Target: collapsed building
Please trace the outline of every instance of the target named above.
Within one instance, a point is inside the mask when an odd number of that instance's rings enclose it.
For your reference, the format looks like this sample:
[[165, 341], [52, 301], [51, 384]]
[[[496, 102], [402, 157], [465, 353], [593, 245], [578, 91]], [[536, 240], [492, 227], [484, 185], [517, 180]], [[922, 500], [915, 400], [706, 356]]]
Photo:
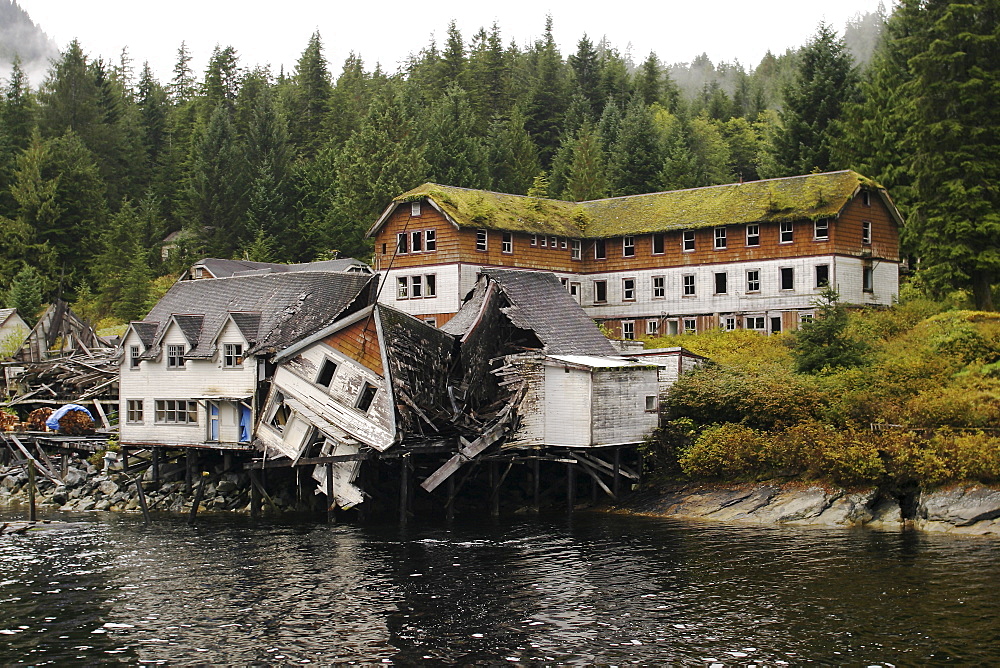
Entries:
[[237, 455], [251, 471], [291, 470], [297, 483], [328, 499], [327, 506], [364, 512], [393, 507], [405, 518], [418, 503], [453, 513], [460, 494], [471, 495], [485, 487], [489, 493], [472, 501], [499, 512], [502, 484], [517, 490], [510, 503], [539, 505], [544, 495], [564, 491], [571, 504], [578, 471], [589, 477], [592, 489], [616, 497], [624, 481], [639, 479], [636, 448], [658, 424], [661, 361], [621, 356], [552, 274], [501, 269], [484, 271], [458, 314], [442, 330], [377, 301], [377, 277], [355, 272], [308, 272], [266, 273], [178, 282], [142, 322], [132, 323], [123, 340], [121, 372], [121, 445], [127, 450], [196, 451], [221, 450]]

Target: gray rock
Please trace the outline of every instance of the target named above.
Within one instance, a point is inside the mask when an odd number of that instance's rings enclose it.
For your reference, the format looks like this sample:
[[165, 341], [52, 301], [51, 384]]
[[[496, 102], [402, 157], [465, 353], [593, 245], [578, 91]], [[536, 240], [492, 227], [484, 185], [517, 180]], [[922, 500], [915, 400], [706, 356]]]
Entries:
[[227, 494], [232, 492], [237, 489], [237, 484], [234, 480], [224, 479], [218, 483], [217, 488], [217, 492], [220, 494]]
[[102, 494], [109, 496], [113, 496], [118, 492], [120, 488], [117, 484], [110, 480], [104, 480], [99, 484], [99, 488]]
[[67, 472], [63, 479], [64, 485], [69, 488], [75, 488], [81, 485], [86, 481], [87, 477], [85, 474], [76, 469], [70, 468]]
[[979, 522], [994, 520], [1000, 517], [1000, 491], [978, 486], [972, 487], [960, 487], [921, 494], [917, 512], [919, 518], [931, 523], [938, 522], [958, 527], [967, 527]]
[[68, 493], [65, 487], [58, 487], [53, 493], [51, 497], [53, 503], [60, 505], [60, 506], [66, 503], [68, 499]]
[[95, 508], [96, 502], [92, 499], [81, 499], [76, 505], [75, 510], [84, 511], [91, 510]]
[[104, 511], [108, 510], [112, 506], [111, 502], [107, 499], [103, 499], [95, 504], [93, 510]]

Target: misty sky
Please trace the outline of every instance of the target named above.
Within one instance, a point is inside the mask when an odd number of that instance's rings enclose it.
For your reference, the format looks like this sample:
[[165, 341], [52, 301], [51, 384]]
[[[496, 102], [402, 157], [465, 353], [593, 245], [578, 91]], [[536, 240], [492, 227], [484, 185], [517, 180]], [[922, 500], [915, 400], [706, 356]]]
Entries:
[[[361, 55], [368, 70], [379, 61], [386, 72], [395, 72], [410, 53], [419, 51], [434, 35], [441, 44], [449, 21], [454, 18], [466, 42], [479, 27], [498, 22], [505, 44], [526, 45], [542, 35], [546, 13], [553, 15], [555, 37], [564, 56], [574, 51], [578, 39], [586, 32], [596, 43], [602, 36], [623, 52], [630, 47], [634, 61], [641, 62], [652, 49], [666, 63], [688, 61], [705, 51], [715, 63], [738, 61], [752, 69], [768, 49], [776, 53], [805, 43], [822, 20], [842, 33], [845, 22], [853, 15], [876, 10], [881, 0], [674, 0], [586, 3], [575, 0], [510, 0], [477, 3], [431, 0], [403, 3], [397, 0], [332, 2], [325, 0], [229, 1], [217, 0], [15, 0], [63, 48], [76, 37], [90, 56], [116, 61], [126, 45], [137, 69], [147, 59], [162, 82], [169, 79], [180, 42], [185, 40], [193, 56], [192, 66], [200, 75], [215, 44], [235, 46], [243, 66], [270, 64], [276, 74], [282, 64], [290, 71], [314, 30], [319, 29], [334, 76], [351, 50]], [[601, 9], [584, 10], [587, 5]]]

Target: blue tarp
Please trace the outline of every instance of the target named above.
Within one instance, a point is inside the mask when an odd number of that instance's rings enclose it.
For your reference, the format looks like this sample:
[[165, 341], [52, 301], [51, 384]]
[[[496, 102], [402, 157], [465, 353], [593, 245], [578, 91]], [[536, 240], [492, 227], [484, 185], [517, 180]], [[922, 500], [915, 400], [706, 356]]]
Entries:
[[46, 426], [54, 431], [58, 431], [59, 427], [59, 420], [70, 411], [77, 411], [85, 413], [93, 421], [93, 416], [87, 409], [82, 406], [74, 404], [68, 404], [61, 407], [53, 413], [50, 416], [46, 421]]

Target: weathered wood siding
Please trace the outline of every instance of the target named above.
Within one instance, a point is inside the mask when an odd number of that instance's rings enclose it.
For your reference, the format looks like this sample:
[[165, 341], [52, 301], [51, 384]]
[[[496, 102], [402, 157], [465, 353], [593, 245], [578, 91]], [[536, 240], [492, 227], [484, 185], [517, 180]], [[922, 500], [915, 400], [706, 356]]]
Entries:
[[372, 317], [368, 317], [338, 331], [325, 339], [323, 343], [341, 353], [343, 358], [350, 359], [358, 362], [379, 376], [384, 373], [375, 322]]
[[603, 446], [641, 442], [658, 427], [659, 411], [645, 411], [646, 396], [658, 396], [657, 370], [653, 368], [610, 368], [606, 369], [595, 369], [593, 373], [592, 407], [592, 446]]
[[584, 369], [546, 365], [544, 374], [545, 388], [544, 413], [545, 417], [545, 444], [572, 447], [588, 447], [594, 445], [592, 434], [592, 382], [590, 370]]

